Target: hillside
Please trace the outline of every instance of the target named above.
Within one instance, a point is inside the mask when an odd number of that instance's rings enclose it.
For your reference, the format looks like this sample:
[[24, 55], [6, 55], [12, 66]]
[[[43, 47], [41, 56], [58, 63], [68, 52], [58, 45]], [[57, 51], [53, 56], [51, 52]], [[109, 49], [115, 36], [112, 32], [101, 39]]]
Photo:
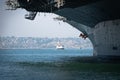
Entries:
[[85, 49], [88, 48], [92, 48], [92, 45], [88, 39], [85, 40], [81, 38], [41, 38], [27, 37], [0, 37], [0, 49], [34, 49], [49, 48], [55, 48], [56, 45], [59, 40], [65, 47], [66, 48], [81, 48]]

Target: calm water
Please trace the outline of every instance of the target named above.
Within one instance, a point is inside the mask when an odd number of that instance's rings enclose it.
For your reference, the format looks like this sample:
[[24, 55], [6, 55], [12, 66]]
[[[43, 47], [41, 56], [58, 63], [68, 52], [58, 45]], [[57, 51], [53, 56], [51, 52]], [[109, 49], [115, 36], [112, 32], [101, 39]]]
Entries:
[[[69, 59], [72, 57], [87, 56], [92, 56], [92, 50], [80, 50], [75, 49], [63, 50], [45, 49], [40, 49], [42, 50], [0, 50], [0, 80], [120, 80], [120, 73], [118, 72], [103, 72], [89, 71], [83, 71], [75, 69], [72, 69], [75, 67], [67, 66], [63, 66], [69, 63]], [[73, 66], [76, 65], [75, 62]], [[72, 64], [71, 62], [70, 64]]]
[[85, 50], [73, 49], [63, 50], [49, 49], [43, 49], [39, 50], [0, 50], [0, 61], [4, 61], [15, 62], [49, 62], [58, 61], [62, 61], [64, 57], [65, 58], [73, 57], [84, 56], [92, 56], [92, 50]]

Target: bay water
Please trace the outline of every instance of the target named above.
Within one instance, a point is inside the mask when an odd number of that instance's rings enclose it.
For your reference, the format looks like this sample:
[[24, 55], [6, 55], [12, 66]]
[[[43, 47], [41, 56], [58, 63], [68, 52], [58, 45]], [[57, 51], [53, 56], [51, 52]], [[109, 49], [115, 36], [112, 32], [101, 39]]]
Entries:
[[[113, 71], [113, 72], [108, 71], [102, 72], [86, 69], [87, 70], [81, 70], [80, 66], [81, 67], [88, 67], [92, 64], [91, 63], [86, 64], [86, 63], [79, 64], [79, 62], [74, 62], [76, 61], [71, 62], [71, 58], [75, 58], [89, 56], [89, 57], [93, 56], [93, 51], [90, 49], [82, 50], [84, 49], [67, 49], [63, 50], [49, 49], [3, 49], [5, 50], [0, 50], [0, 80], [120, 80], [120, 73], [118, 72]], [[91, 65], [95, 66], [94, 65], [94, 64]]]

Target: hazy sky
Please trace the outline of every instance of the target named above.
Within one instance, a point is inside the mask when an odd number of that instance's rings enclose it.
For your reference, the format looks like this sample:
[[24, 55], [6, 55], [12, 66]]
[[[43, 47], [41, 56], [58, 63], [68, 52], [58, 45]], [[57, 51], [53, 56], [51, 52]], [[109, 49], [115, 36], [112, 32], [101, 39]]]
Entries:
[[[25, 19], [24, 16], [24, 15], [28, 12], [23, 9], [19, 9], [15, 11], [9, 11], [5, 10], [5, 0], [0, 0], [0, 36], [15, 36], [20, 37], [18, 36], [27, 37], [78, 37], [80, 32], [81, 31], [79, 31], [73, 27], [68, 24], [61, 21], [56, 21], [52, 19], [58, 16], [54, 14], [50, 14], [38, 13], [36, 17], [33, 21]], [[47, 16], [44, 16], [45, 15]]]

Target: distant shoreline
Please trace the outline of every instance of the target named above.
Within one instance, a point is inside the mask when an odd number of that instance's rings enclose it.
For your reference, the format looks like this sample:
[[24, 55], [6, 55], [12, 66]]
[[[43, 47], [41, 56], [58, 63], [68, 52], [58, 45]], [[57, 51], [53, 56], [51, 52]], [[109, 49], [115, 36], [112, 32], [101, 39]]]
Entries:
[[63, 44], [65, 48], [65, 49], [69, 48], [73, 48], [77, 49], [76, 48], [80, 49], [80, 48], [84, 49], [89, 48], [93, 48], [92, 44], [89, 39], [84, 40], [80, 38], [39, 38], [25, 37], [0, 37], [0, 49], [36, 49], [51, 48], [49, 49], [54, 48], [56, 48], [57, 42], [60, 41], [62, 45]]
[[[0, 49], [1, 50], [46, 50], [44, 49], [48, 50], [49, 49], [54, 50], [58, 50], [55, 48], [2, 48], [4, 49]], [[65, 50], [94, 50], [90, 48], [83, 49], [75, 48], [74, 48], [65, 48]]]

